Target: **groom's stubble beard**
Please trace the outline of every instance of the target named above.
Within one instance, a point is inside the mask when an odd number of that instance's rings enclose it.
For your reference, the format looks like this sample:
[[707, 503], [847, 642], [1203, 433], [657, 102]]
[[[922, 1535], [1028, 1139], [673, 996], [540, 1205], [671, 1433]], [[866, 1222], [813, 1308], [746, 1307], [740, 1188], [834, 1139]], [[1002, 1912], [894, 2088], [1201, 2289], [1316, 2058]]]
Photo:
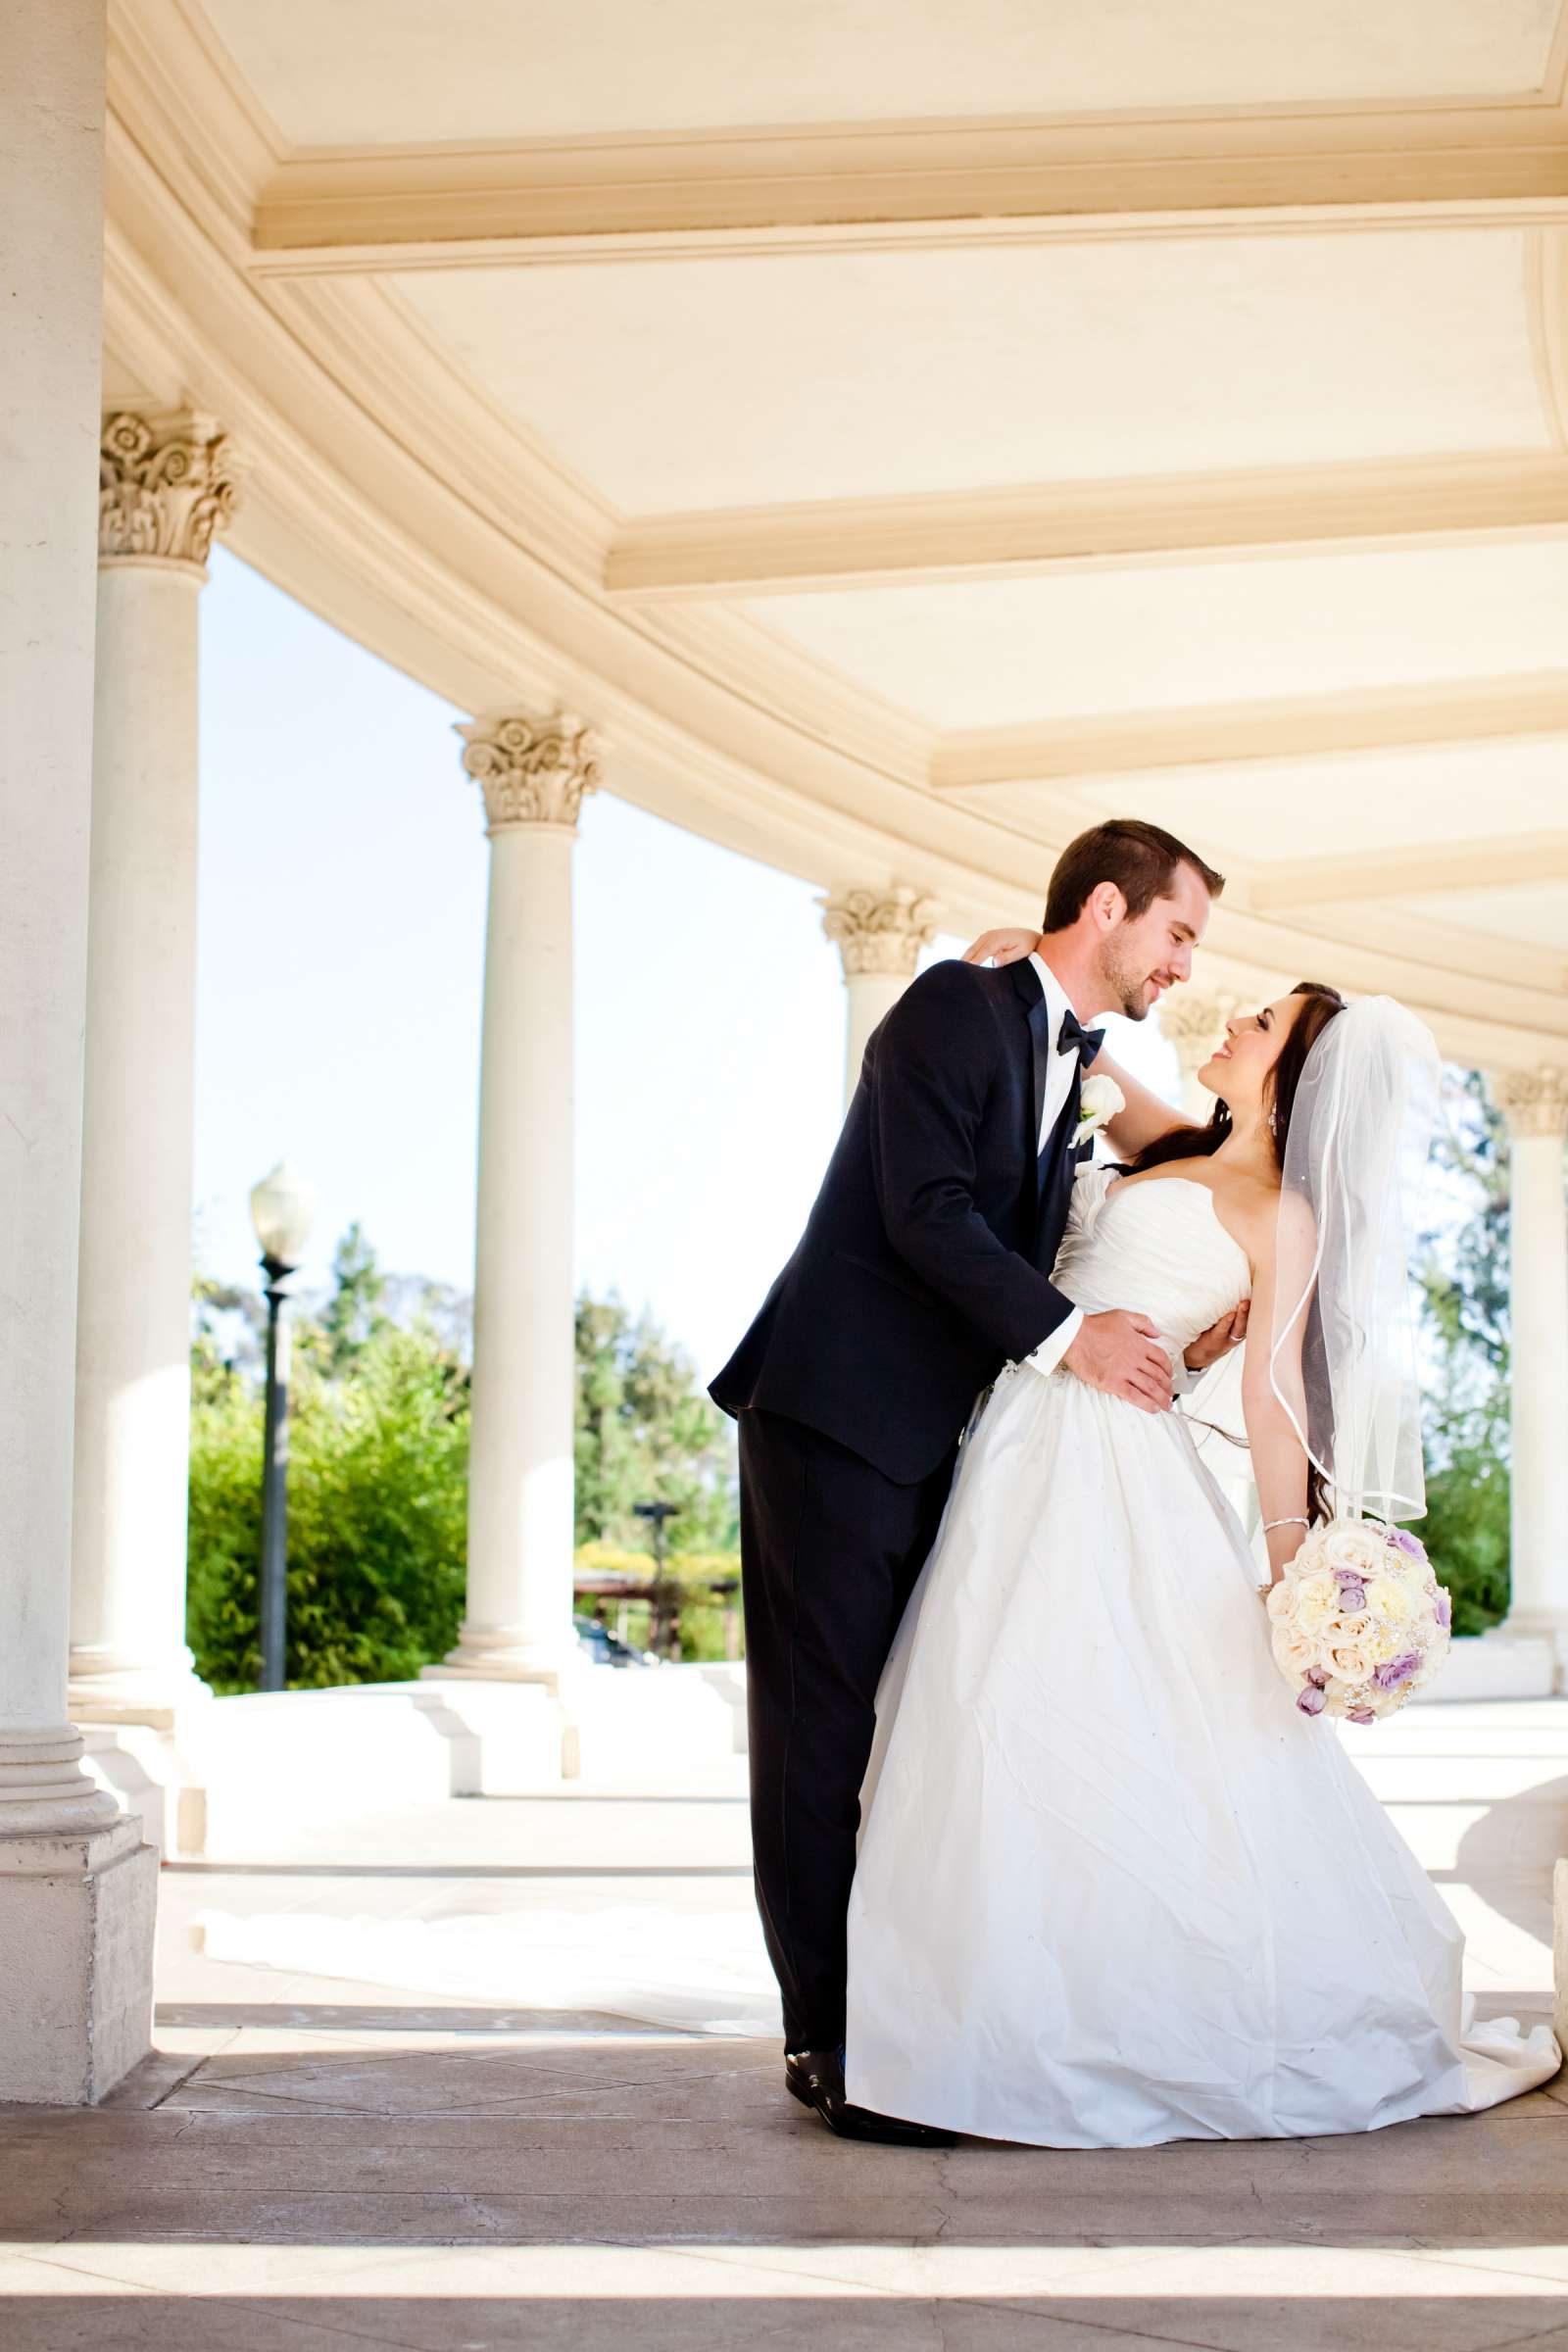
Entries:
[[1151, 1002], [1146, 994], [1152, 975], [1133, 962], [1114, 934], [1102, 950], [1101, 964], [1104, 1006], [1120, 1011], [1129, 1020], [1141, 1023], [1151, 1010]]

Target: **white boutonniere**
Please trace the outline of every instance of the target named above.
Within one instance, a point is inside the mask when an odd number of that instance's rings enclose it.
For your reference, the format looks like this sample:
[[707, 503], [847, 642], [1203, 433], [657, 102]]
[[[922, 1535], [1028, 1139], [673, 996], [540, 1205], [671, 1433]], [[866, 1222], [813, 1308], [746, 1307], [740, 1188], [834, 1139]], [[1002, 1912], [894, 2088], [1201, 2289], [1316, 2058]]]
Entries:
[[1110, 1119], [1125, 1108], [1125, 1097], [1114, 1080], [1106, 1076], [1090, 1076], [1083, 1084], [1080, 1099], [1080, 1114], [1074, 1137], [1075, 1146], [1080, 1148], [1098, 1134]]

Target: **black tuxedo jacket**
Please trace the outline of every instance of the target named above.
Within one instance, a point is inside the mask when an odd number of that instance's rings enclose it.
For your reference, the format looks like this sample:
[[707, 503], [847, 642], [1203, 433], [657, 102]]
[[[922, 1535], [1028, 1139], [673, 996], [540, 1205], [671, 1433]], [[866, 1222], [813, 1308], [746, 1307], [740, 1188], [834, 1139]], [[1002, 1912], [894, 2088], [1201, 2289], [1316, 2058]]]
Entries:
[[710, 1394], [730, 1414], [754, 1407], [791, 1417], [844, 1444], [897, 1484], [911, 1484], [936, 1471], [963, 1426], [974, 1399], [1006, 1361], [1027, 1357], [1072, 1310], [1049, 1275], [1065, 1224], [1077, 1152], [1078, 1076], [1043, 1153], [1037, 1148], [1051, 1041], [1040, 977], [1027, 960], [997, 970], [948, 960], [917, 977], [871, 1037], [844, 1128], [800, 1244]]

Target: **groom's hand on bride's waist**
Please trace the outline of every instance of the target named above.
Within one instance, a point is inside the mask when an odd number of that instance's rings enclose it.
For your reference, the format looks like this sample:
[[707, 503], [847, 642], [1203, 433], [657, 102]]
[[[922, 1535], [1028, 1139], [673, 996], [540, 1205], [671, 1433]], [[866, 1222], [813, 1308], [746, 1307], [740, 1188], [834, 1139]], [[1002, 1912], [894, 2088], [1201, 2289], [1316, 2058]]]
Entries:
[[1156, 1414], [1169, 1409], [1172, 1401], [1171, 1366], [1167, 1352], [1159, 1342], [1157, 1328], [1149, 1318], [1123, 1309], [1086, 1315], [1076, 1336], [1062, 1356], [1062, 1366], [1088, 1385]]

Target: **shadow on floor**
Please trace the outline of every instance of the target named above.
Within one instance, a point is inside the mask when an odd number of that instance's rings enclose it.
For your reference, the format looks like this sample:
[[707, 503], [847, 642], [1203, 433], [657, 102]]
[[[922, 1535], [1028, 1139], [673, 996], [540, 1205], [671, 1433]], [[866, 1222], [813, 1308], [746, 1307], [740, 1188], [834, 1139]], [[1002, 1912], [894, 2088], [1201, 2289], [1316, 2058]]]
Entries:
[[1460, 1837], [1452, 1878], [1470, 1885], [1494, 1911], [1549, 1947], [1552, 1941], [1552, 1875], [1554, 1859], [1568, 1853], [1568, 1775], [1491, 1804], [1483, 1815]]

